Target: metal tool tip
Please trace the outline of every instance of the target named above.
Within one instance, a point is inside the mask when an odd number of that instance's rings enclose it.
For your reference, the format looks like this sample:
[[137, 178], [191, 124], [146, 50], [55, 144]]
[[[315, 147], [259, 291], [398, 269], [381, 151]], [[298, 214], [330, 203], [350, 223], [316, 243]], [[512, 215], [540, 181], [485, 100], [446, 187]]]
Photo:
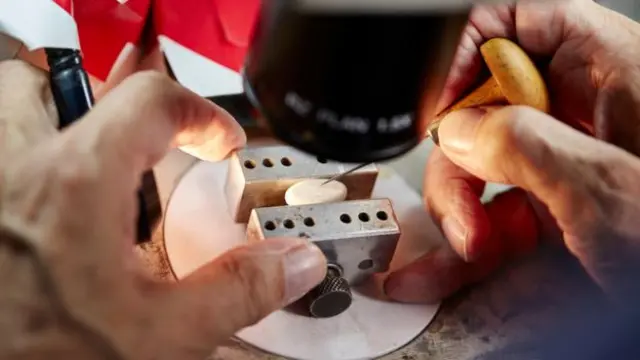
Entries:
[[371, 164], [372, 163], [363, 163], [351, 169], [334, 176], [327, 180], [323, 183], [320, 185], [322, 186], [330, 182], [338, 180], [345, 176], [350, 174], [363, 168]]
[[440, 124], [440, 121], [438, 121], [434, 123], [427, 129], [427, 137], [430, 137], [436, 146], [439, 146], [439, 136], [438, 132]]

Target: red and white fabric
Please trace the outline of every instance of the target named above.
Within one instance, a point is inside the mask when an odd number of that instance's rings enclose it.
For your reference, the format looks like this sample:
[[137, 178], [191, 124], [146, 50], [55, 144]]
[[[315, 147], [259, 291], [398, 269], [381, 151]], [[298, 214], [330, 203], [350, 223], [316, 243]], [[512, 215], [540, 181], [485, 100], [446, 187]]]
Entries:
[[0, 33], [5, 35], [0, 40], [0, 59], [17, 56], [46, 69], [46, 63], [41, 48], [46, 47], [60, 47], [81, 48], [85, 63], [98, 99], [127, 76], [136, 71], [147, 69], [166, 71], [165, 57], [178, 81], [202, 96], [212, 96], [238, 93], [242, 92], [240, 74], [260, 5], [260, 0], [0, 0]]

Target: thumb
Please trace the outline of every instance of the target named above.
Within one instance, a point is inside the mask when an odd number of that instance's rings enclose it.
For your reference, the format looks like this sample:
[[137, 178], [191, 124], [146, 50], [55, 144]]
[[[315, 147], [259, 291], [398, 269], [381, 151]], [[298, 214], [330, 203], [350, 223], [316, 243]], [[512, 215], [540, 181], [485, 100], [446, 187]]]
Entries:
[[469, 109], [453, 113], [444, 118], [438, 130], [440, 147], [450, 160], [474, 175], [487, 181], [515, 185], [530, 192], [547, 205], [563, 230], [567, 231], [593, 219], [588, 209], [596, 209], [604, 190], [633, 178], [624, 173], [638, 165], [636, 159], [630, 154], [614, 146], [580, 133], [550, 116], [528, 107], [510, 106], [492, 111]]
[[173, 354], [166, 358], [182, 358], [187, 354], [202, 351], [204, 355], [215, 346], [243, 328], [254, 324], [274, 311], [284, 307], [300, 298], [323, 280], [326, 270], [326, 259], [322, 252], [308, 240], [280, 238], [265, 240], [255, 244], [240, 247], [232, 250], [194, 272], [174, 288], [162, 311], [165, 324], [158, 328], [171, 329], [172, 336], [165, 336], [161, 338], [174, 338], [177, 346], [166, 348], [181, 349], [187, 353]]

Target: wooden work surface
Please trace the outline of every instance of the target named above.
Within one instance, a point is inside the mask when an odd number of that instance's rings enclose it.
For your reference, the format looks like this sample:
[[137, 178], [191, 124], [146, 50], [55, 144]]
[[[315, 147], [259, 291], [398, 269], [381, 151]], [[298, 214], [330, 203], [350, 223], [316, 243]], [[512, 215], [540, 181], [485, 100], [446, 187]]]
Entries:
[[[444, 302], [439, 313], [423, 334], [403, 348], [380, 359], [383, 360], [413, 360], [421, 359], [452, 360], [505, 358], [505, 351], [508, 359], [528, 359], [531, 348], [527, 343], [534, 335], [546, 332], [557, 319], [574, 311], [576, 299], [597, 299], [598, 292], [575, 261], [568, 255], [556, 250], [546, 249], [532, 257], [507, 267], [487, 281], [464, 290]], [[138, 248], [138, 252], [156, 277], [169, 281], [174, 281], [164, 248], [164, 239], [161, 228], [155, 233], [153, 241]], [[218, 349], [208, 360], [272, 360], [281, 358], [252, 349], [231, 340], [228, 344]]]

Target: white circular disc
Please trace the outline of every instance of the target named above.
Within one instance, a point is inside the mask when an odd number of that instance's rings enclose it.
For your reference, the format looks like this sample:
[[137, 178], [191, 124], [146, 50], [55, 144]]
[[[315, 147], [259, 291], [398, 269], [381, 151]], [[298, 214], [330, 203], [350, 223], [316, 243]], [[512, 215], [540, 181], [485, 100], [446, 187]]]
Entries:
[[[339, 316], [327, 319], [314, 319], [285, 310], [277, 311], [253, 326], [245, 329], [236, 334], [239, 339], [261, 350], [284, 357], [303, 360], [356, 360], [377, 358], [394, 351], [410, 342], [424, 331], [437, 312], [439, 305], [412, 305], [383, 301], [362, 294], [356, 289], [351, 307]], [[223, 191], [227, 170], [227, 162], [213, 164], [204, 162], [194, 166], [182, 179], [173, 192], [167, 208], [164, 231], [167, 254], [174, 273], [179, 280], [227, 250], [245, 242], [245, 224], [235, 224], [228, 212]], [[374, 193], [374, 198], [391, 198], [402, 229], [402, 237], [397, 252], [409, 251], [403, 262], [410, 261], [423, 251], [430, 238], [441, 237], [424, 210], [421, 198], [396, 174], [381, 171]]]
[[285, 193], [285, 200], [286, 204], [291, 206], [318, 204], [344, 201], [347, 196], [347, 187], [342, 183], [336, 180], [326, 183], [327, 179], [307, 179], [296, 183], [287, 189]]

